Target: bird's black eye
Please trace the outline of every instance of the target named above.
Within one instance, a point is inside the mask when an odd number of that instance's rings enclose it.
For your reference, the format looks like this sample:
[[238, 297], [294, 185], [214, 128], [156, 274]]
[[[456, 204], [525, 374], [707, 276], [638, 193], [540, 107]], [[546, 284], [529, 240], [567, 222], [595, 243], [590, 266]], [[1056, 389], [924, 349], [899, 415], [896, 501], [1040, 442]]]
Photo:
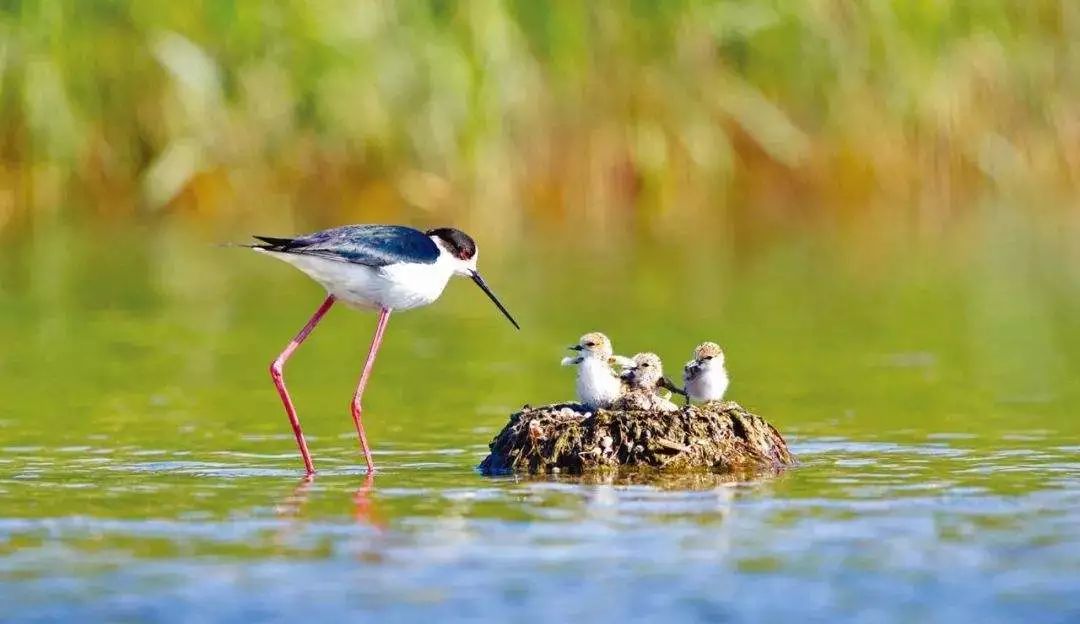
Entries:
[[590, 341], [585, 343], [585, 346], [590, 347], [594, 347], [595, 345], [595, 343]]
[[641, 367], [649, 367], [649, 364], [647, 363], [643, 363], [642, 362]]
[[714, 356], [706, 356], [702, 359], [706, 360], [710, 360], [713, 359]]

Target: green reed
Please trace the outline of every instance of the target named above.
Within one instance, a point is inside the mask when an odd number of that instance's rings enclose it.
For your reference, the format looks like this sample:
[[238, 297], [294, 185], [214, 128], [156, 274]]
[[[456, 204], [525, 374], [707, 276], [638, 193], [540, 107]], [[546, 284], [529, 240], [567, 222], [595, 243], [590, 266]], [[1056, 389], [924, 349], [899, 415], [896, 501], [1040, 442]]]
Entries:
[[681, 227], [701, 223], [742, 203], [778, 206], [782, 215], [815, 205], [833, 211], [882, 205], [927, 219], [984, 192], [1060, 194], [1076, 190], [1080, 157], [1080, 5], [1064, 0], [941, 2], [816, 0], [557, 2], [427, 2], [206, 0], [199, 2], [8, 0], [0, 7], [0, 227], [65, 210], [107, 216], [166, 210], [229, 219], [265, 212], [327, 220], [356, 216], [445, 215], [494, 227], [511, 227], [525, 220], [582, 220], [595, 226], [628, 220], [654, 230], [677, 208]]

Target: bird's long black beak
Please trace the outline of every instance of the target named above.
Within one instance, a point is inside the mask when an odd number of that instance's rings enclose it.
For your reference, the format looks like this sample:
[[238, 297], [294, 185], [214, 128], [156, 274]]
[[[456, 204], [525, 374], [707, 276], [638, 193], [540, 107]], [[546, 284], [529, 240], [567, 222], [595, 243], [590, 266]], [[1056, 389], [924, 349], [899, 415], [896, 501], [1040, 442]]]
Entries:
[[471, 278], [476, 284], [491, 300], [513, 325], [516, 328], [520, 330], [520, 326], [518, 324], [481, 277], [477, 271], [471, 271]]
[[568, 350], [579, 351], [579, 352], [585, 349], [580, 345], [573, 345], [568, 347]]

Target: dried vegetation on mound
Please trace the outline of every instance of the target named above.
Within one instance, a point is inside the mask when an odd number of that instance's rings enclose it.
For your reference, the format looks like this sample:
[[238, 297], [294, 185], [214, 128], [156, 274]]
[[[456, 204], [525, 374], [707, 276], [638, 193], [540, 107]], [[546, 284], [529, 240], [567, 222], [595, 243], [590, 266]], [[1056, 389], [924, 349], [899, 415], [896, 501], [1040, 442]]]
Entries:
[[479, 467], [486, 474], [502, 474], [516, 472], [535, 474], [558, 472], [578, 473], [625, 468], [648, 468], [669, 471], [707, 470], [724, 472], [749, 469], [780, 469], [797, 463], [780, 433], [764, 419], [749, 412], [732, 400], [681, 409], [677, 412], [598, 410], [590, 413], [578, 404], [557, 404], [535, 408], [527, 407], [511, 416], [509, 422], [490, 444], [491, 452]]

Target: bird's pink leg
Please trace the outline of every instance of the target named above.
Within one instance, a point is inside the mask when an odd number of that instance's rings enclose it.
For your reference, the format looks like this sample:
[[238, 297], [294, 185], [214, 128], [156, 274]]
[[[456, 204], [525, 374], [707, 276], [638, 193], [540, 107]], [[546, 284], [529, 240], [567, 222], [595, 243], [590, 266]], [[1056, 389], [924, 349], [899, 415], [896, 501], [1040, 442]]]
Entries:
[[379, 314], [376, 330], [371, 343], [367, 357], [356, 392], [351, 403], [351, 411], [367, 466], [369, 474], [375, 470], [362, 422], [362, 409], [361, 402], [364, 390], [372, 370], [376, 355], [381, 344], [391, 313], [391, 309], [383, 308]]
[[313, 464], [301, 427], [294, 405], [284, 383], [283, 371], [286, 361], [307, 337], [334, 303], [335, 299], [334, 295], [329, 295], [303, 328], [272, 363], [270, 367], [270, 373], [284, 405], [305, 465], [306, 472], [310, 475], [316, 473]]

